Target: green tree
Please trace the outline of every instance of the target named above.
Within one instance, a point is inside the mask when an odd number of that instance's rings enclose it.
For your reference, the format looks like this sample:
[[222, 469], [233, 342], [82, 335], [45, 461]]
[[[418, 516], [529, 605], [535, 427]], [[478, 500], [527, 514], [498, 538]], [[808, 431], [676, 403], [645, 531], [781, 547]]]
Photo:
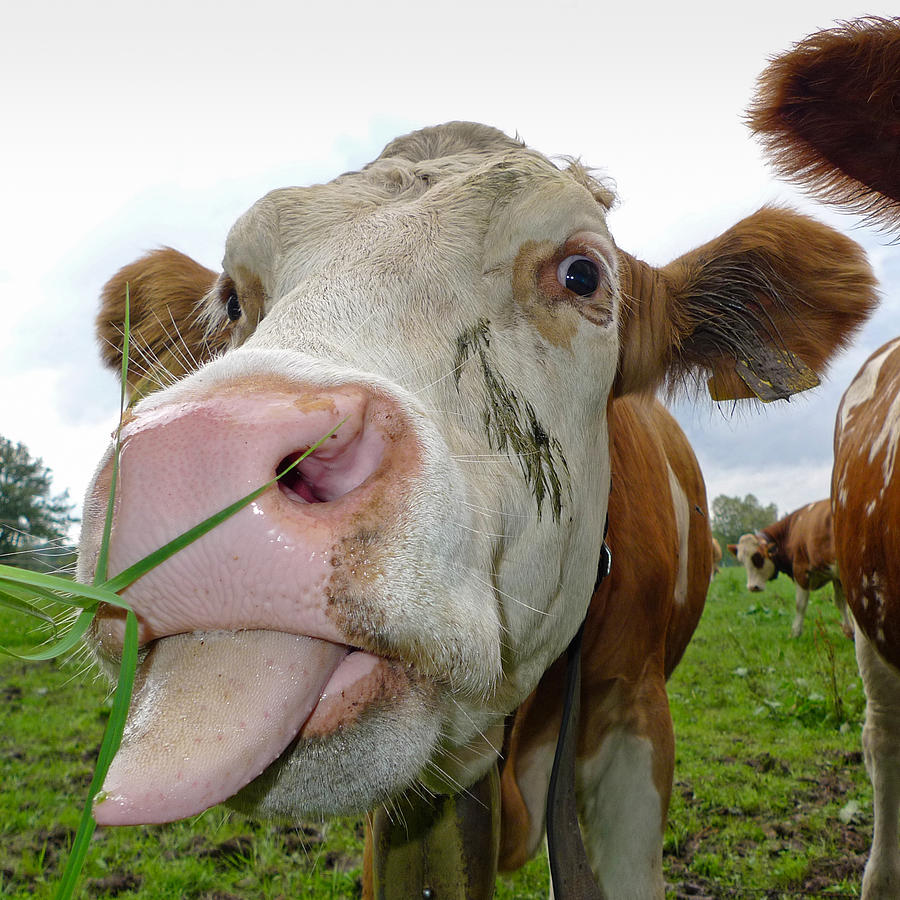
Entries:
[[14, 443], [0, 436], [0, 561], [14, 565], [25, 560], [17, 555], [49, 542], [65, 542], [69, 527], [78, 520], [71, 515], [74, 504], [69, 501], [67, 491], [51, 497], [51, 474], [40, 458], [33, 459], [25, 445]]
[[755, 532], [777, 520], [777, 506], [773, 504], [763, 507], [754, 495], [748, 494], [743, 498], [720, 495], [714, 499], [711, 506], [712, 512], [712, 528], [716, 536], [723, 544], [736, 542], [742, 534]]

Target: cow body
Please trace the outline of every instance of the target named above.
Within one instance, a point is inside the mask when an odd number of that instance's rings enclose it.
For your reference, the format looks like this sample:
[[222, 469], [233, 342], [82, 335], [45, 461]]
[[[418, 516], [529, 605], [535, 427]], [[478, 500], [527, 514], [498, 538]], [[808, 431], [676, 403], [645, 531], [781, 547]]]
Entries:
[[[273, 191], [241, 217], [229, 235], [221, 274], [185, 265], [176, 281], [195, 285], [196, 309], [181, 330], [201, 368], [171, 371], [179, 355], [138, 315], [130, 388], [136, 397], [157, 377], [169, 385], [138, 402], [125, 419], [110, 554], [111, 575], [277, 475], [284, 476], [235, 515], [124, 590], [137, 616], [144, 657], [125, 736], [94, 813], [102, 824], [160, 821], [187, 816], [223, 800], [257, 816], [305, 817], [364, 811], [411, 790], [453, 794], [478, 781], [497, 762], [507, 717], [528, 697], [577, 631], [591, 601], [608, 504], [610, 471], [608, 412], [614, 396], [653, 391], [658, 384], [705, 372], [717, 398], [789, 394], [819, 370], [873, 308], [872, 274], [858, 246], [831, 229], [786, 210], [763, 210], [659, 270], [617, 248], [605, 226], [611, 193], [578, 165], [563, 169], [492, 128], [456, 122], [399, 138], [370, 166], [320, 186]], [[653, 858], [672, 772], [663, 678], [678, 659], [699, 615], [693, 576], [669, 525], [664, 589], [646, 603], [647, 646], [629, 650], [606, 619], [588, 646], [600, 692], [617, 693], [644, 665], [659, 732], [586, 724], [621, 738], [603, 746], [626, 771], [635, 745], [654, 786], [637, 781], [641, 822], [652, 822]], [[693, 545], [698, 527], [689, 503], [702, 491], [666, 445], [653, 471], [668, 478], [679, 539]], [[93, 579], [112, 467], [110, 450], [86, 499], [78, 577]], [[122, 647], [122, 613], [105, 607], [93, 624], [92, 643], [100, 662], [114, 669]], [[130, 274], [114, 277], [105, 293], [100, 331], [115, 338]], [[141, 291], [165, 294], [168, 274], [162, 270]], [[632, 452], [637, 461], [648, 432], [635, 425]], [[635, 896], [616, 874], [614, 896]], [[582, 790], [581, 809], [593, 820], [592, 799]], [[610, 537], [637, 533], [611, 521]], [[710, 558], [708, 530], [698, 560]], [[230, 349], [209, 360], [223, 340]], [[156, 372], [163, 350], [168, 372]], [[165, 309], [145, 313], [165, 322]]]
[[849, 619], [835, 559], [831, 504], [830, 498], [805, 505], [756, 533], [742, 535], [737, 544], [729, 544], [729, 549], [743, 565], [747, 573], [747, 589], [752, 592], [763, 591], [766, 583], [782, 572], [796, 583], [796, 612], [791, 631], [792, 637], [799, 637], [802, 631], [810, 593], [830, 583], [833, 587], [835, 605], [842, 616], [844, 632], [852, 636], [852, 624]]
[[[900, 344], [894, 339], [871, 355], [843, 396], [835, 424], [835, 457], [831, 488], [836, 554], [847, 601], [856, 623], [856, 653], [867, 699], [863, 744], [866, 764], [874, 789], [875, 823], [873, 844], [863, 879], [863, 900], [892, 900], [900, 895], [900, 856], [898, 826], [900, 807], [900, 599], [898, 592], [898, 529], [900, 525], [900, 495], [894, 469], [897, 446], [897, 410], [900, 403]], [[864, 216], [873, 225], [896, 230], [900, 215], [900, 18], [868, 17], [811, 35], [777, 58], [763, 74], [750, 120], [781, 174], [799, 182], [814, 195]]]
[[[680, 427], [657, 401], [621, 398], [610, 409], [612, 485], [609, 504], [610, 525], [608, 539], [614, 563], [610, 574], [594, 596], [586, 619], [582, 655], [581, 713], [577, 757], [581, 821], [590, 860], [605, 896], [663, 897], [662, 844], [674, 766], [674, 740], [665, 683], [684, 651], [701, 615], [713, 566], [704, 482], [696, 459]], [[558, 660], [516, 714], [502, 777], [502, 817], [501, 868], [520, 866], [538, 848], [543, 831], [546, 796], [560, 719], [564, 664]], [[641, 541], [644, 549], [639, 555], [628, 550]]]

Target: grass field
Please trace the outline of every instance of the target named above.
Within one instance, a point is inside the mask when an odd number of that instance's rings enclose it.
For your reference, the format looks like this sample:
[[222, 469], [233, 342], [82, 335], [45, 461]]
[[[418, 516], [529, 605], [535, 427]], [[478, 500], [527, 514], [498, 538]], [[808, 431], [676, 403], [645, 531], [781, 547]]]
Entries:
[[[841, 633], [828, 588], [814, 594], [803, 637], [789, 639], [794, 587], [783, 575], [764, 594], [750, 595], [744, 591], [742, 570], [731, 568], [716, 577], [699, 630], [669, 686], [677, 741], [675, 784], [665, 847], [665, 866], [670, 898], [756, 898], [856, 896], [871, 831], [871, 793], [862, 762], [859, 741], [864, 702], [851, 645]], [[202, 898], [209, 900], [359, 897], [362, 821], [261, 827], [218, 808], [191, 821], [172, 825], [98, 830], [82, 880], [81, 897]], [[51, 663], [24, 663], [0, 655], [0, 896], [50, 898], [80, 813], [104, 724], [106, 688], [73, 668]], [[547, 897], [547, 864], [537, 858], [513, 877], [498, 879], [498, 899]], [[21, 621], [0, 610], [0, 642], [22, 647]]]

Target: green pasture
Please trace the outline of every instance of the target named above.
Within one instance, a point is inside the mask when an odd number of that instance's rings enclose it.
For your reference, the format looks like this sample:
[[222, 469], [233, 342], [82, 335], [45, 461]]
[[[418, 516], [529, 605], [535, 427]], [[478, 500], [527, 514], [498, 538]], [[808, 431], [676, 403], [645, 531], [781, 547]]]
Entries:
[[[790, 640], [794, 586], [782, 575], [765, 594], [749, 595], [744, 591], [742, 570], [730, 567], [716, 577], [699, 631], [669, 686], [677, 739], [675, 785], [665, 845], [665, 864], [670, 898], [856, 896], [871, 829], [871, 793], [862, 763], [859, 738], [864, 702], [851, 645], [841, 633], [828, 588], [813, 594], [803, 637]], [[208, 900], [358, 897], [362, 846], [362, 820], [261, 827], [219, 808], [192, 820], [174, 825], [97, 830], [77, 895], [90, 898], [204, 898]], [[74, 662], [29, 663], [0, 655], [0, 897], [51, 898], [86, 795], [109, 704], [107, 686]], [[546, 898], [547, 865], [539, 858], [513, 877], [498, 879], [499, 898]], [[0, 642], [15, 649], [34, 646], [22, 633], [30, 621], [0, 608]]]

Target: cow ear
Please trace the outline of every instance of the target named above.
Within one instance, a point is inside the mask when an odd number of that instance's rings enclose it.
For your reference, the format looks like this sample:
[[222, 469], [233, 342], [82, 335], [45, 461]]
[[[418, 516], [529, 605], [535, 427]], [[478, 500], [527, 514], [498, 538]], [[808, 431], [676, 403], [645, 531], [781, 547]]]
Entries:
[[731, 544], [727, 544], [727, 548], [729, 552], [736, 557], [738, 548], [737, 549], [737, 544], [729, 543]]
[[785, 209], [763, 208], [711, 241], [658, 270], [620, 250], [620, 273], [623, 301], [617, 394], [651, 390], [667, 380], [670, 390], [701, 374], [707, 374], [710, 394], [717, 400], [753, 397], [769, 402], [814, 386], [832, 356], [849, 341], [877, 304], [876, 280], [862, 248], [843, 234], [810, 218]]
[[760, 77], [756, 96], [748, 114], [748, 124], [759, 137], [778, 175], [800, 184], [816, 197], [865, 216], [868, 220], [892, 227], [900, 225], [900, 109], [900, 20], [870, 17], [813, 34], [771, 62]]
[[203, 299], [217, 281], [217, 274], [172, 248], [161, 248], [122, 268], [103, 286], [96, 328], [103, 362], [115, 371], [121, 371], [126, 295], [129, 301], [130, 323], [128, 386], [129, 399], [134, 400], [172, 382], [176, 378], [194, 369], [224, 347], [228, 334], [210, 336], [200, 313]]

